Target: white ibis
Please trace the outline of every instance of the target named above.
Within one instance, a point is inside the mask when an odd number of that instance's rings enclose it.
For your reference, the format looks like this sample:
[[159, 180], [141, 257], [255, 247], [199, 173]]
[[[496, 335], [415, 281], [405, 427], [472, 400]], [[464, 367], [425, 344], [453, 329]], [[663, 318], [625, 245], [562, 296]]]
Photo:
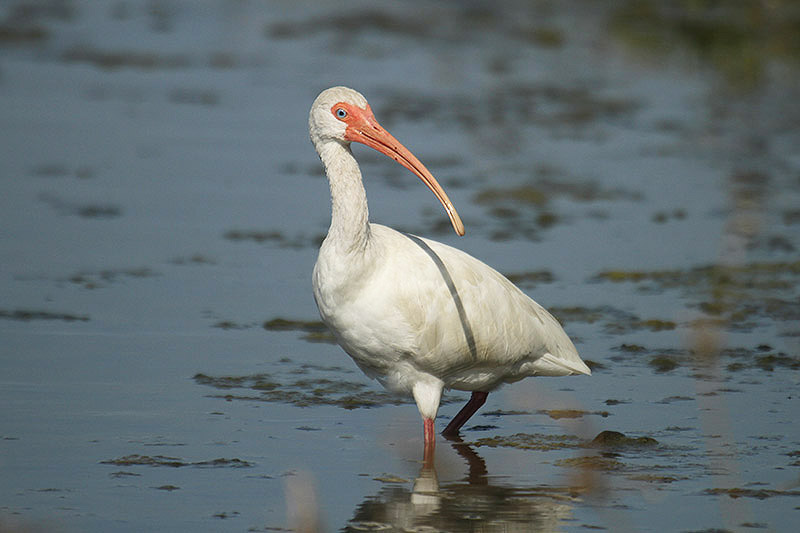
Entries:
[[325, 168], [331, 192], [332, 220], [313, 271], [313, 292], [322, 319], [336, 337], [339, 344], [368, 376], [373, 377], [390, 390], [412, 394], [424, 422], [424, 441], [427, 449], [435, 443], [434, 422], [444, 388], [471, 391], [471, 399], [442, 432], [453, 436], [485, 401], [488, 393], [503, 384], [515, 382], [529, 376], [561, 376], [592, 373], [556, 319], [498, 272], [459, 249], [369, 222], [367, 201], [358, 164], [351, 151], [351, 142], [362, 143], [390, 157], [418, 176], [442, 203], [457, 234], [464, 235], [463, 223], [442, 187], [424, 165], [377, 122], [366, 99], [359, 92], [342, 86], [324, 90], [314, 101], [309, 116], [310, 138]]

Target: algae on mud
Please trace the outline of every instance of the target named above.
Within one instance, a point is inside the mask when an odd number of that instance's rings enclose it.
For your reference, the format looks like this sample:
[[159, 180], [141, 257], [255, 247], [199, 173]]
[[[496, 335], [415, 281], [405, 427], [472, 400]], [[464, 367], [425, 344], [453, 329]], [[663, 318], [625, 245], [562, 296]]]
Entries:
[[278, 317], [265, 322], [263, 328], [270, 331], [300, 331], [306, 333], [301, 338], [309, 342], [318, 343], [325, 343], [336, 344], [337, 342], [334, 336], [323, 322], [319, 321], [308, 321], [292, 320]]
[[618, 431], [604, 430], [591, 440], [584, 439], [574, 435], [527, 434], [521, 433], [508, 436], [487, 437], [478, 439], [474, 442], [474, 446], [509, 447], [528, 450], [547, 451], [565, 449], [583, 449], [600, 448], [623, 449], [635, 449], [641, 447], [652, 447], [658, 445], [658, 441], [650, 437], [630, 437]]
[[569, 220], [563, 214], [553, 208], [553, 204], [563, 197], [571, 201], [595, 205], [599, 202], [631, 201], [636, 202], [643, 200], [641, 193], [621, 189], [604, 188], [593, 181], [577, 180], [559, 175], [557, 170], [546, 167], [540, 167], [533, 172], [539, 177], [522, 184], [505, 187], [485, 188], [473, 196], [473, 202], [486, 208], [494, 222], [490, 237], [494, 241], [510, 240], [522, 237], [528, 240], [537, 241], [542, 239], [541, 232]]
[[634, 438], [617, 431], [604, 430], [600, 433], [591, 441], [590, 445], [595, 447], [610, 448], [652, 447], [658, 445], [658, 441], [650, 437], [643, 436]]
[[490, 447], [509, 447], [527, 450], [545, 451], [565, 449], [578, 449], [585, 446], [585, 441], [574, 435], [527, 434], [520, 433], [509, 436], [501, 436], [481, 438], [477, 439], [473, 444], [477, 447], [487, 446]]
[[677, 325], [674, 321], [652, 318], [643, 319], [632, 313], [607, 305], [591, 308], [578, 306], [572, 307], [550, 307], [550, 311], [561, 323], [578, 322], [583, 322], [591, 324], [603, 320], [604, 324], [603, 328], [606, 333], [617, 335], [627, 334], [639, 330], [659, 331], [676, 329]]
[[[782, 324], [785, 336], [800, 333], [797, 329], [800, 317], [800, 262], [796, 261], [763, 261], [740, 265], [726, 265], [718, 264], [682, 270], [640, 271], [609, 270], [598, 273], [593, 279], [598, 282], [635, 283], [639, 290], [650, 293], [658, 293], [672, 289], [680, 291], [689, 302], [689, 307], [693, 307], [712, 317], [720, 320], [719, 324], [729, 330], [750, 330], [767, 320]], [[673, 329], [674, 323], [645, 321], [640, 325]]]
[[289, 238], [282, 233], [277, 231], [249, 230], [236, 229], [225, 232], [223, 237], [227, 240], [235, 242], [242, 242], [251, 241], [259, 244], [272, 243], [284, 248], [291, 248], [298, 249], [309, 245], [306, 238], [301, 237]]
[[[652, 482], [671, 483], [685, 474], [665, 475], [655, 475], [652, 471], [671, 470], [678, 472], [685, 472], [680, 465], [665, 467], [659, 461], [667, 457], [675, 458], [674, 451], [661, 445], [656, 439], [647, 436], [631, 437], [617, 431], [604, 430], [591, 440], [572, 435], [536, 434], [519, 433], [514, 435], [479, 438], [471, 444], [478, 448], [485, 446], [511, 448], [535, 452], [554, 453], [572, 450], [574, 454], [567, 456], [561, 454], [551, 461], [556, 466], [574, 469], [585, 474], [592, 471], [623, 475], [630, 480]], [[579, 490], [591, 492], [598, 489], [598, 481], [590, 476], [583, 480], [584, 485]]]
[[102, 289], [127, 278], [131, 278], [138, 279], [155, 277], [161, 275], [149, 267], [135, 267], [133, 268], [124, 268], [114, 269], [108, 268], [97, 271], [82, 271], [74, 273], [64, 280], [72, 284], [79, 285], [86, 289]]
[[409, 399], [397, 396], [385, 391], [375, 389], [366, 383], [346, 380], [339, 378], [332, 379], [320, 377], [293, 379], [287, 376], [260, 374], [245, 376], [226, 376], [214, 377], [200, 373], [192, 377], [196, 383], [224, 390], [245, 390], [254, 391], [254, 395], [244, 392], [219, 394], [210, 396], [227, 400], [240, 400], [283, 403], [303, 407], [319, 405], [331, 405], [350, 410], [354, 409], [376, 407], [387, 405], [399, 405], [409, 403]]
[[82, 322], [88, 322], [91, 318], [86, 315], [80, 315], [69, 313], [64, 313], [41, 310], [19, 309], [12, 311], [0, 309], [0, 319], [14, 320], [18, 321], [47, 320], [57, 320], [69, 322], [81, 321]]
[[253, 463], [236, 458], [219, 458], [210, 460], [198, 461], [186, 461], [180, 458], [160, 455], [152, 456], [148, 456], [137, 454], [132, 454], [118, 458], [100, 461], [101, 464], [105, 464], [117, 466], [164, 466], [174, 468], [189, 467], [212, 468], [230, 467], [235, 468], [245, 468], [252, 467]]

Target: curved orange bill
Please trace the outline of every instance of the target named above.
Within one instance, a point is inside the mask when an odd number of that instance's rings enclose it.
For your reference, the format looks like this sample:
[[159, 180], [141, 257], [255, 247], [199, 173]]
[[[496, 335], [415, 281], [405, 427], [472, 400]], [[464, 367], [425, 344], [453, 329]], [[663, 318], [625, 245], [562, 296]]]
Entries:
[[440, 201], [446, 211], [457, 234], [463, 236], [465, 232], [463, 223], [449, 198], [439, 183], [422, 163], [404, 146], [381, 126], [374, 117], [369, 106], [359, 113], [360, 117], [350, 122], [346, 130], [345, 139], [352, 142], [358, 142], [374, 149], [386, 155], [405, 167], [421, 179]]

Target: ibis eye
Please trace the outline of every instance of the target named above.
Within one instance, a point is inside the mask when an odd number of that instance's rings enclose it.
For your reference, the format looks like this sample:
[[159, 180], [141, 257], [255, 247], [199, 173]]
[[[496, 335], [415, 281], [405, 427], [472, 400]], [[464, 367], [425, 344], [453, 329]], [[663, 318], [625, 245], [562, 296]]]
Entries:
[[338, 108], [336, 111], [336, 115], [339, 119], [343, 119], [347, 117], [347, 112], [346, 110], [342, 108]]

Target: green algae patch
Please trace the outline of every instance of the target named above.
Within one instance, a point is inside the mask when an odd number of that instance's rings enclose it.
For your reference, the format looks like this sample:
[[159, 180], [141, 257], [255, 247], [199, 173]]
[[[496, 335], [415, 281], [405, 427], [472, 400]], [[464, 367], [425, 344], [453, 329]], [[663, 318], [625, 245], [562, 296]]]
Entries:
[[620, 432], [608, 430], [600, 432], [589, 444], [589, 447], [614, 448], [635, 448], [654, 447], [658, 445], [658, 441], [650, 437], [630, 437]]
[[586, 456], [570, 457], [555, 461], [554, 465], [559, 466], [599, 471], [610, 472], [621, 471], [626, 469], [626, 465], [621, 461], [616, 458], [596, 455], [588, 455]]
[[606, 411], [596, 411], [592, 412], [574, 409], [554, 409], [552, 410], [542, 410], [538, 412], [544, 414], [554, 420], [567, 419], [575, 419], [582, 418], [589, 415], [598, 415], [602, 417], [606, 417], [610, 414]]
[[303, 234], [299, 234], [290, 237], [279, 231], [269, 230], [234, 229], [228, 231], [223, 234], [223, 238], [229, 241], [236, 242], [253, 242], [257, 244], [273, 244], [281, 248], [301, 249], [307, 247], [318, 246], [321, 241], [318, 236], [309, 237]]
[[607, 366], [599, 362], [586, 358], [588, 359], [584, 359], [584, 362], [590, 369], [593, 372], [600, 370], [605, 370]]
[[[689, 305], [703, 312], [716, 326], [735, 331], [750, 331], [761, 324], [778, 322], [787, 324], [787, 336], [797, 329], [793, 325], [800, 321], [800, 299], [796, 291], [800, 284], [800, 261], [764, 261], [737, 265], [716, 264], [680, 270], [640, 271], [610, 270], [600, 272], [591, 279], [596, 282], [631, 283], [643, 292], [658, 293], [668, 290], [679, 290], [690, 301]], [[646, 320], [639, 323], [637, 327], [658, 331], [666, 329], [673, 329], [676, 325], [667, 321]]]
[[217, 468], [223, 467], [240, 468], [252, 467], [253, 463], [236, 458], [229, 459], [225, 458], [219, 458], [210, 460], [193, 462], [184, 460], [180, 458], [160, 455], [151, 456], [136, 454], [131, 454], [120, 458], [101, 461], [100, 464], [105, 464], [119, 466], [158, 466], [175, 468], [186, 467]]
[[606, 319], [610, 316], [618, 317], [620, 312], [608, 306], [593, 307], [574, 306], [570, 307], [552, 307], [548, 309], [561, 323], [578, 322], [592, 324]]
[[555, 277], [551, 271], [547, 270], [539, 270], [541, 271], [536, 271], [517, 273], [506, 273], [505, 276], [513, 283], [518, 286], [526, 288], [532, 288], [539, 284], [547, 283], [551, 283], [555, 281]]
[[642, 318], [632, 313], [607, 305], [592, 307], [575, 306], [571, 307], [553, 307], [548, 310], [563, 324], [574, 322], [589, 323], [587, 324], [601, 323], [605, 333], [617, 335], [643, 330], [655, 332], [674, 330], [678, 327], [676, 322], [654, 318]]
[[653, 483], [668, 484], [680, 481], [687, 478], [681, 478], [673, 476], [664, 475], [646, 474], [627, 475], [628, 479], [635, 481], [641, 481], [649, 483]]
[[593, 277], [593, 281], [605, 281], [617, 283], [630, 282], [636, 283], [647, 282], [655, 289], [678, 288], [689, 288], [708, 285], [713, 282], [733, 288], [779, 289], [793, 286], [790, 281], [776, 276], [795, 277], [800, 276], [800, 261], [792, 262], [757, 262], [741, 265], [708, 265], [684, 270], [636, 271], [614, 270], [602, 271]]
[[615, 349], [621, 352], [630, 353], [643, 353], [649, 350], [643, 346], [635, 344], [625, 344], [625, 343], [615, 348]]
[[742, 498], [752, 498], [762, 500], [773, 497], [780, 496], [800, 497], [800, 491], [794, 490], [753, 489], [745, 488], [713, 488], [707, 489], [703, 492], [708, 495], [724, 495], [733, 499]]
[[215, 260], [200, 253], [196, 253], [189, 256], [180, 256], [176, 257], [169, 261], [171, 264], [176, 265], [182, 266], [187, 265], [214, 265], [218, 263]]
[[86, 322], [90, 320], [89, 316], [69, 313], [63, 313], [40, 310], [17, 309], [13, 311], [5, 310], [0, 309], [0, 319], [20, 321], [26, 322], [43, 320], [47, 321]]
[[61, 55], [61, 60], [68, 63], [86, 63], [106, 70], [129, 69], [138, 69], [150, 71], [155, 70], [171, 70], [191, 67], [192, 61], [186, 55], [169, 55], [143, 51], [122, 49], [114, 51], [108, 51], [84, 45], [79, 45], [65, 50]]
[[614, 270], [604, 271], [596, 275], [594, 279], [596, 281], [608, 281], [617, 283], [622, 282], [638, 282], [650, 279], [652, 275], [645, 272], [638, 272]]
[[[494, 223], [490, 238], [499, 242], [520, 237], [530, 240], [540, 240], [542, 232], [571, 219], [555, 211], [553, 204], [555, 200], [565, 198], [573, 202], [590, 203], [601, 201], [641, 200], [641, 194], [627, 190], [606, 188], [594, 181], [567, 176], [561, 171], [548, 167], [542, 167], [533, 170], [532, 176], [522, 183], [506, 187], [491, 187], [477, 192], [473, 197], [474, 203], [484, 207]], [[579, 102], [575, 100], [576, 109], [564, 111], [563, 116], [559, 117], [560, 123], [591, 121], [598, 110], [593, 103], [587, 101]]]
[[776, 367], [787, 368], [794, 370], [800, 369], [800, 358], [794, 357], [780, 353], [778, 354], [773, 354], [757, 357], [755, 361], [754, 366], [767, 371], [773, 371]]
[[548, 203], [548, 193], [541, 188], [529, 184], [512, 187], [502, 189], [498, 188], [485, 190], [477, 194], [474, 198], [474, 202], [480, 205], [493, 205], [499, 203], [509, 203], [526, 204], [541, 207]]
[[83, 271], [75, 273], [65, 280], [73, 284], [79, 285], [86, 289], [97, 289], [106, 288], [113, 284], [129, 279], [143, 279], [157, 277], [159, 273], [148, 267], [134, 267], [132, 268], [106, 269], [95, 271]]
[[32, 26], [22, 27], [5, 23], [0, 24], [0, 44], [6, 45], [11, 44], [19, 45], [20, 44], [37, 44], [46, 41], [49, 36], [49, 30], [40, 26]]
[[645, 320], [639, 321], [634, 325], [637, 327], [647, 329], [651, 331], [655, 331], [674, 330], [676, 327], [676, 323], [672, 321], [655, 319], [649, 319]]
[[549, 417], [555, 420], [562, 419], [574, 419], [581, 418], [588, 413], [584, 411], [572, 409], [562, 409], [558, 410], [554, 409], [555, 410], [550, 410], [544, 411]]
[[[578, 455], [558, 459], [553, 463], [557, 466], [609, 472], [626, 472], [640, 468], [626, 463], [623, 458], [633, 453], [658, 447], [658, 441], [649, 437], [631, 437], [615, 431], [603, 431], [591, 441], [572, 435], [519, 434], [479, 439], [473, 444], [477, 446], [504, 447], [538, 451], [573, 450], [582, 450]], [[599, 453], [592, 453], [587, 450], [600, 449]]]
[[197, 384], [214, 388], [226, 392], [210, 396], [230, 401], [236, 400], [291, 404], [300, 407], [308, 407], [322, 405], [337, 406], [348, 410], [410, 403], [409, 399], [397, 396], [383, 390], [374, 388], [368, 383], [344, 379], [339, 374], [353, 374], [337, 366], [327, 367], [316, 365], [290, 365], [292, 361], [282, 360], [277, 363], [282, 367], [274, 372], [239, 376], [212, 376], [202, 373], [194, 374], [193, 379]]
[[653, 332], [668, 331], [676, 329], [677, 325], [675, 322], [666, 320], [656, 319], [644, 319], [634, 318], [627, 321], [609, 322], [605, 325], [604, 330], [609, 333], [614, 334], [623, 334], [635, 331], [645, 330]]
[[555, 435], [518, 433], [510, 436], [500, 436], [481, 438], [474, 442], [475, 446], [479, 446], [515, 448], [527, 450], [546, 451], [565, 449], [575, 449], [582, 448], [586, 441], [576, 436], [570, 435]]
[[604, 403], [609, 406], [615, 406], [617, 405], [630, 403], [630, 401], [626, 400], [611, 399], [607, 399]]
[[212, 327], [221, 329], [226, 330], [240, 330], [249, 329], [254, 326], [251, 324], [243, 324], [239, 323], [229, 320], [220, 320], [212, 325]]
[[726, 369], [731, 372], [735, 372], [750, 369], [757, 369], [769, 372], [779, 369], [785, 369], [796, 370], [800, 369], [800, 356], [787, 354], [783, 352], [778, 352], [768, 345], [760, 345], [753, 348], [740, 347], [736, 348], [728, 348], [721, 351], [719, 356], [734, 360], [726, 365]]
[[658, 373], [663, 373], [671, 371], [680, 366], [679, 362], [672, 357], [661, 355], [663, 356], [657, 356], [651, 359], [648, 364]]
[[275, 231], [245, 230], [229, 230], [222, 236], [227, 240], [236, 242], [241, 241], [252, 241], [258, 243], [271, 242], [269, 241], [280, 242], [286, 241], [282, 233]]
[[[309, 321], [295, 320], [278, 317], [264, 322], [260, 325], [267, 331], [292, 331], [302, 333], [300, 339], [313, 343], [319, 343], [336, 344], [337, 342], [335, 337], [323, 322], [319, 321]], [[250, 329], [258, 326], [258, 322], [242, 323], [233, 320], [223, 319], [212, 324], [212, 327], [224, 330], [229, 330], [233, 331]]]
[[668, 404], [676, 402], [687, 401], [692, 401], [696, 400], [693, 397], [681, 395], [674, 395], [662, 399], [655, 403], [664, 404]]
[[303, 331], [319, 331], [327, 329], [325, 325], [320, 321], [303, 321], [280, 318], [275, 318], [264, 323], [263, 327], [268, 330], [275, 331], [294, 331], [298, 330]]
[[247, 384], [253, 380], [258, 380], [267, 374], [258, 374], [250, 376], [222, 376], [214, 377], [199, 373], [192, 378], [199, 384], [204, 385], [209, 385], [221, 389], [239, 388], [247, 386]]
[[38, 195], [38, 199], [47, 204], [58, 213], [62, 215], [67, 215], [76, 216], [89, 219], [110, 219], [117, 218], [122, 216], [122, 209], [119, 205], [89, 203], [85, 204], [68, 201], [49, 193], [42, 193]]
[[305, 333], [301, 338], [309, 342], [336, 344], [336, 338], [322, 321], [308, 321], [294, 320], [278, 317], [265, 322], [264, 321], [263, 328], [269, 331], [293, 331]]
[[[756, 369], [769, 372], [779, 369], [785, 369], [796, 370], [800, 369], [800, 356], [792, 355], [778, 351], [766, 344], [762, 344], [755, 347], [733, 347], [720, 350], [718, 357], [728, 372], [735, 372]], [[695, 370], [702, 367], [705, 362], [696, 349], [652, 349], [646, 346], [623, 344], [611, 349], [620, 354], [610, 357], [615, 361], [631, 360], [639, 356], [657, 373], [667, 373], [682, 367], [688, 367]], [[737, 392], [728, 390], [723, 392]]]
[[518, 30], [527, 41], [538, 46], [546, 48], [561, 48], [564, 44], [566, 40], [564, 33], [561, 29], [554, 27], [537, 27], [529, 29], [522, 29]]
[[505, 410], [499, 409], [497, 410], [484, 412], [483, 415], [486, 416], [512, 416], [527, 415], [532, 414], [528, 411], [518, 410]]

